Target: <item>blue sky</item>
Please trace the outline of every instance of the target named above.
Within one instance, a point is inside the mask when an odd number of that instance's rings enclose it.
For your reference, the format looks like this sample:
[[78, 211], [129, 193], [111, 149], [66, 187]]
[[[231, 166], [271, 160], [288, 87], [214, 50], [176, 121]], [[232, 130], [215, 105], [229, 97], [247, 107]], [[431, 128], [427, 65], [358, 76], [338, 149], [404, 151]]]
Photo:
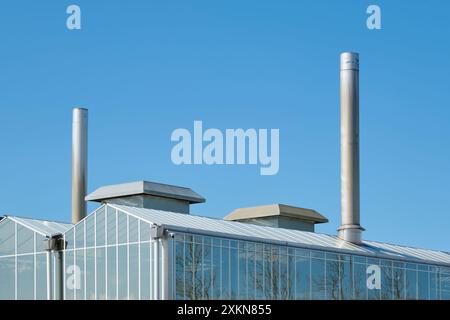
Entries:
[[[84, 1], [44, 1], [2, 0], [0, 14], [0, 213], [69, 221], [71, 177], [71, 109], [79, 105], [90, 109], [89, 192], [103, 185], [144, 179], [191, 187], [208, 201], [191, 209], [196, 214], [221, 217], [239, 207], [277, 203], [313, 208], [330, 218], [330, 223], [319, 226], [318, 231], [334, 234], [340, 222], [339, 52], [351, 50], [359, 52], [361, 64], [361, 108], [360, 112], [361, 160], [361, 213], [367, 239], [450, 251], [450, 125], [450, 41], [450, 3], [446, 1], [202, 1]], [[192, 129], [194, 120], [202, 120], [205, 128], [280, 128], [280, 172], [274, 176], [260, 176], [258, 166], [174, 166], [170, 160], [172, 130], [179, 128]], [[382, 12], [382, 30], [371, 31], [366, 28], [366, 9], [370, 3], [380, 5]], [[70, 31], [66, 28], [66, 7], [71, 4], [80, 5], [82, 13], [82, 30]]]

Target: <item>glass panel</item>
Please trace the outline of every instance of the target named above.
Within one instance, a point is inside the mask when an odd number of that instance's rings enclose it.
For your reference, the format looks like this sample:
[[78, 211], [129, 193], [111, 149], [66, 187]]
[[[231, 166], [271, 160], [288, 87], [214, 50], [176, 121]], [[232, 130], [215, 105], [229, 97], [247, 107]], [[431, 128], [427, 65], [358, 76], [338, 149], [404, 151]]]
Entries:
[[185, 256], [184, 261], [185, 265], [184, 266], [185, 291], [186, 299], [193, 300], [195, 296], [195, 290], [194, 277], [195, 267], [192, 266], [192, 257], [194, 248], [194, 244], [191, 242], [187, 243], [185, 243], [184, 252]]
[[124, 244], [128, 242], [127, 233], [127, 216], [125, 213], [119, 212], [118, 215], [118, 243], [120, 244]]
[[420, 271], [418, 274], [418, 299], [423, 300], [428, 300], [429, 298], [429, 276], [428, 272], [426, 272]]
[[339, 300], [340, 298], [340, 281], [339, 277], [341, 270], [341, 263], [335, 260], [327, 260], [326, 263], [326, 289], [327, 299], [330, 300]]
[[84, 246], [84, 221], [81, 221], [75, 228], [75, 235], [76, 241], [75, 239], [76, 248], [83, 248]]
[[[7, 258], [0, 258], [0, 300], [11, 300], [15, 299], [15, 257], [9, 257]], [[1, 229], [0, 232], [1, 234]]]
[[312, 286], [312, 299], [315, 300], [321, 300], [325, 299], [325, 260], [319, 259], [312, 259], [311, 262], [311, 266], [312, 280], [311, 278]]
[[116, 258], [117, 256], [116, 252], [117, 246], [107, 247], [107, 294], [108, 300], [116, 300], [117, 298], [117, 262]]
[[[215, 245], [212, 249], [213, 253], [212, 268], [213, 294], [213, 299], [220, 299], [221, 297], [221, 287], [220, 283], [221, 277], [221, 248], [216, 246]], [[186, 278], [186, 281], [188, 281], [188, 278]], [[188, 287], [186, 287], [186, 290], [188, 290]]]
[[97, 292], [96, 294], [97, 300], [106, 300], [106, 250], [103, 246], [102, 248], [97, 248], [96, 251], [96, 274], [97, 288]]
[[0, 222], [0, 256], [12, 255], [15, 254], [15, 223], [8, 220], [7, 220]]
[[[404, 300], [405, 298], [405, 272], [403, 268], [393, 268], [393, 295], [395, 300]], [[395, 262], [394, 265], [396, 264]]]
[[40, 254], [36, 254], [36, 299], [39, 300], [46, 300], [47, 298], [47, 278], [46, 274], [47, 268], [46, 269], [47, 262], [45, 253], [38, 253]]
[[[150, 243], [146, 242], [140, 244], [140, 274], [141, 300], [150, 300], [151, 296], [150, 295], [151, 281], [150, 264], [151, 266], [150, 251]], [[143, 224], [145, 223], [141, 223], [141, 228]], [[142, 231], [141, 234], [142, 237]]]
[[[123, 245], [118, 247], [118, 299], [121, 300], [127, 300], [128, 298], [128, 259], [127, 246]], [[120, 222], [119, 224], [119, 229], [120, 227]], [[120, 240], [120, 235], [119, 238]]]
[[[65, 264], [65, 284], [64, 288], [65, 292], [65, 299], [68, 300], [74, 300], [74, 289], [75, 285], [74, 266], [74, 252], [71, 250], [67, 250], [64, 252], [65, 256], [64, 258]], [[72, 235], [73, 237], [73, 232]]]
[[393, 271], [391, 266], [382, 266], [381, 269], [381, 299], [384, 300], [392, 300], [394, 297], [392, 285], [393, 285]]
[[278, 280], [279, 286], [279, 299], [285, 300], [288, 299], [289, 288], [288, 277], [288, 266], [287, 255], [285, 254], [281, 254], [281, 250], [280, 249], [280, 254], [278, 258], [279, 262], [279, 282]]
[[138, 242], [139, 238], [138, 229], [139, 231], [139, 223], [138, 219], [135, 218], [130, 216], [129, 219], [129, 242], [132, 243]]
[[116, 221], [116, 210], [108, 207], [107, 214], [107, 244], [110, 245], [114, 245], [118, 242], [116, 242], [117, 238]]
[[22, 300], [34, 300], [34, 255], [24, 255], [17, 257], [17, 299]]
[[99, 210], [96, 214], [96, 246], [104, 246], [105, 244], [105, 212], [104, 208]]
[[231, 243], [232, 247], [234, 242], [234, 248], [230, 249], [230, 270], [231, 276], [230, 274], [231, 288], [231, 299], [235, 300], [238, 299], [238, 290], [239, 286], [238, 277], [238, 267], [239, 263], [237, 246], [237, 242], [235, 241], [231, 241], [230, 245]]
[[230, 262], [229, 257], [229, 248], [228, 246], [224, 246], [223, 248], [222, 246], [222, 255], [221, 264], [222, 262], [221, 274], [222, 294], [221, 298], [224, 299], [230, 299], [230, 288], [229, 267]]
[[436, 272], [433, 267], [433, 271], [430, 272], [430, 299], [433, 300], [438, 300], [439, 298], [439, 276], [437, 272]]
[[[247, 264], [248, 286], [247, 291], [248, 297], [246, 298], [251, 299], [255, 299], [255, 280], [256, 282], [255, 275], [256, 277], [255, 270], [255, 247], [253, 246], [248, 246], [247, 257]], [[224, 300], [225, 299], [229, 297], [224, 296]]]
[[[256, 299], [261, 300], [265, 298], [264, 291], [264, 263], [262, 246], [257, 246], [256, 248], [255, 259], [255, 269], [256, 267], [255, 281]], [[234, 273], [235, 267], [235, 262], [232, 262], [232, 273]], [[234, 286], [233, 281], [232, 283], [232, 291]]]
[[175, 259], [176, 263], [175, 267], [176, 279], [175, 283], [176, 287], [176, 299], [179, 300], [184, 300], [186, 299], [185, 294], [185, 289], [184, 291], [185, 286], [184, 271], [185, 262], [184, 243], [183, 241], [176, 241], [175, 246]]
[[[203, 270], [203, 288], [204, 286], [203, 295], [203, 299], [208, 300], [212, 299], [212, 249], [211, 245], [204, 245], [203, 252], [203, 262], [202, 266]], [[208, 242], [211, 243], [211, 241]]]
[[246, 251], [241, 249], [240, 249], [238, 254], [239, 256], [239, 269], [238, 273], [239, 281], [239, 294], [238, 292], [239, 299], [243, 299], [243, 300], [247, 299], [248, 293], [248, 284], [247, 263], [247, 258]]
[[148, 242], [151, 240], [150, 237], [150, 224], [146, 223], [142, 221], [140, 223], [140, 241], [143, 242]]
[[288, 259], [288, 268], [287, 287], [287, 293], [288, 291], [287, 299], [291, 300], [295, 299], [295, 256], [289, 254]]
[[[354, 266], [354, 296], [356, 300], [366, 300], [367, 298], [367, 283], [366, 266], [365, 264], [355, 263]], [[358, 257], [355, 257], [356, 261]]]
[[86, 247], [94, 247], [95, 245], [95, 220], [94, 222], [95, 215], [93, 214], [89, 216], [88, 216], [85, 223], [86, 223]]
[[440, 276], [440, 281], [441, 295], [441, 299], [444, 300], [449, 300], [450, 298], [450, 273], [442, 273]]
[[272, 267], [272, 276], [271, 283], [273, 299], [280, 299], [280, 269], [279, 252], [279, 248], [274, 246], [272, 248], [272, 261], [271, 259]]
[[310, 295], [310, 258], [300, 256], [296, 256], [296, 266], [295, 295], [295, 299], [302, 300], [308, 300], [311, 298]]
[[[77, 284], [75, 288], [75, 299], [80, 300], [84, 300], [85, 298], [85, 294], [84, 263], [84, 249], [80, 249], [82, 250], [75, 250], [75, 260], [76, 270], [75, 275], [79, 275], [79, 280], [77, 279], [75, 280]], [[77, 231], [76, 234], [78, 234]]]
[[17, 227], [17, 253], [20, 254], [33, 253], [34, 251], [34, 232], [18, 224]]
[[139, 300], [139, 248], [137, 244], [133, 244], [129, 246], [129, 300]]
[[69, 230], [64, 236], [66, 243], [67, 247], [65, 248], [68, 250], [74, 249], [75, 245], [74, 238], [74, 230], [73, 228]]
[[265, 299], [269, 300], [274, 298], [272, 281], [273, 277], [272, 272], [272, 256], [271, 247], [269, 246], [265, 246], [264, 249], [264, 253], [263, 251], [264, 260], [263, 258], [264, 263], [263, 267], [264, 267], [263, 283], [264, 293]]
[[417, 298], [417, 272], [415, 268], [415, 270], [409, 269], [407, 269], [406, 272], [405, 289], [406, 287], [406, 299], [409, 300], [416, 300]]
[[95, 292], [95, 249], [87, 249], [86, 252], [86, 299], [89, 300], [94, 300], [96, 299]]
[[351, 259], [350, 257], [346, 257], [346, 259], [340, 262], [341, 269], [340, 270], [340, 299], [346, 300], [350, 300], [354, 298], [354, 294], [352, 273], [352, 266], [350, 261]]

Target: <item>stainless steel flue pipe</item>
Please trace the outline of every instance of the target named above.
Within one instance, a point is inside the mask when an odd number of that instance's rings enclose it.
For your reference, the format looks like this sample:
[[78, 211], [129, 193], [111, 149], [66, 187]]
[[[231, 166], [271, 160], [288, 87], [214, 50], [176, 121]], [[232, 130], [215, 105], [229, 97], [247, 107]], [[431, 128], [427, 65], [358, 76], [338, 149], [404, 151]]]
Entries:
[[340, 94], [341, 116], [341, 218], [341, 225], [338, 230], [339, 237], [344, 240], [354, 243], [361, 243], [363, 229], [360, 225], [360, 196], [359, 153], [359, 53], [345, 52], [340, 55]]
[[88, 152], [88, 110], [83, 108], [75, 108], [73, 111], [72, 136], [72, 223], [76, 223], [83, 219], [86, 215], [86, 203], [85, 198], [87, 191]]

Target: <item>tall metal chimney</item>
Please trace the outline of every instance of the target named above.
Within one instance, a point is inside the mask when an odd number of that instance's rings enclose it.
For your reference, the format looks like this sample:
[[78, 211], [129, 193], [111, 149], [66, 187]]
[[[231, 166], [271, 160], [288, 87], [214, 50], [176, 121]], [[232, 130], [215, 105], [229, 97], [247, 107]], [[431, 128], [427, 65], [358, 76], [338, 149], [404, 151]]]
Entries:
[[77, 223], [86, 216], [86, 204], [85, 197], [87, 193], [88, 148], [88, 110], [83, 108], [75, 108], [73, 111], [72, 136], [72, 223]]
[[340, 239], [354, 243], [361, 243], [362, 233], [364, 230], [360, 225], [360, 195], [359, 164], [359, 57], [358, 53], [345, 52], [340, 55], [340, 93], [341, 115], [341, 225], [338, 230]]

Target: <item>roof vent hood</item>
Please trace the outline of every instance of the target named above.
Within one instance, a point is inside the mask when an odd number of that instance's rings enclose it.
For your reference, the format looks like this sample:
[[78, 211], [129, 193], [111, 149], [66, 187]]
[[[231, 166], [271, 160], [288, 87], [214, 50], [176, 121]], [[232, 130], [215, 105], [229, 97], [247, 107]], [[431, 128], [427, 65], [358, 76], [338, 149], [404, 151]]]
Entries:
[[204, 203], [205, 199], [194, 191], [188, 188], [146, 181], [139, 181], [135, 182], [105, 186], [101, 187], [86, 197], [86, 201], [90, 201], [130, 206], [150, 209], [161, 210], [180, 213], [189, 214], [189, 209], [191, 204]]
[[224, 220], [233, 221], [273, 227], [298, 230], [311, 232], [315, 232], [315, 224], [328, 222], [328, 219], [316, 211], [314, 210], [279, 204], [273, 205], [261, 206], [256, 207], [242, 208], [236, 210], [224, 218]]

